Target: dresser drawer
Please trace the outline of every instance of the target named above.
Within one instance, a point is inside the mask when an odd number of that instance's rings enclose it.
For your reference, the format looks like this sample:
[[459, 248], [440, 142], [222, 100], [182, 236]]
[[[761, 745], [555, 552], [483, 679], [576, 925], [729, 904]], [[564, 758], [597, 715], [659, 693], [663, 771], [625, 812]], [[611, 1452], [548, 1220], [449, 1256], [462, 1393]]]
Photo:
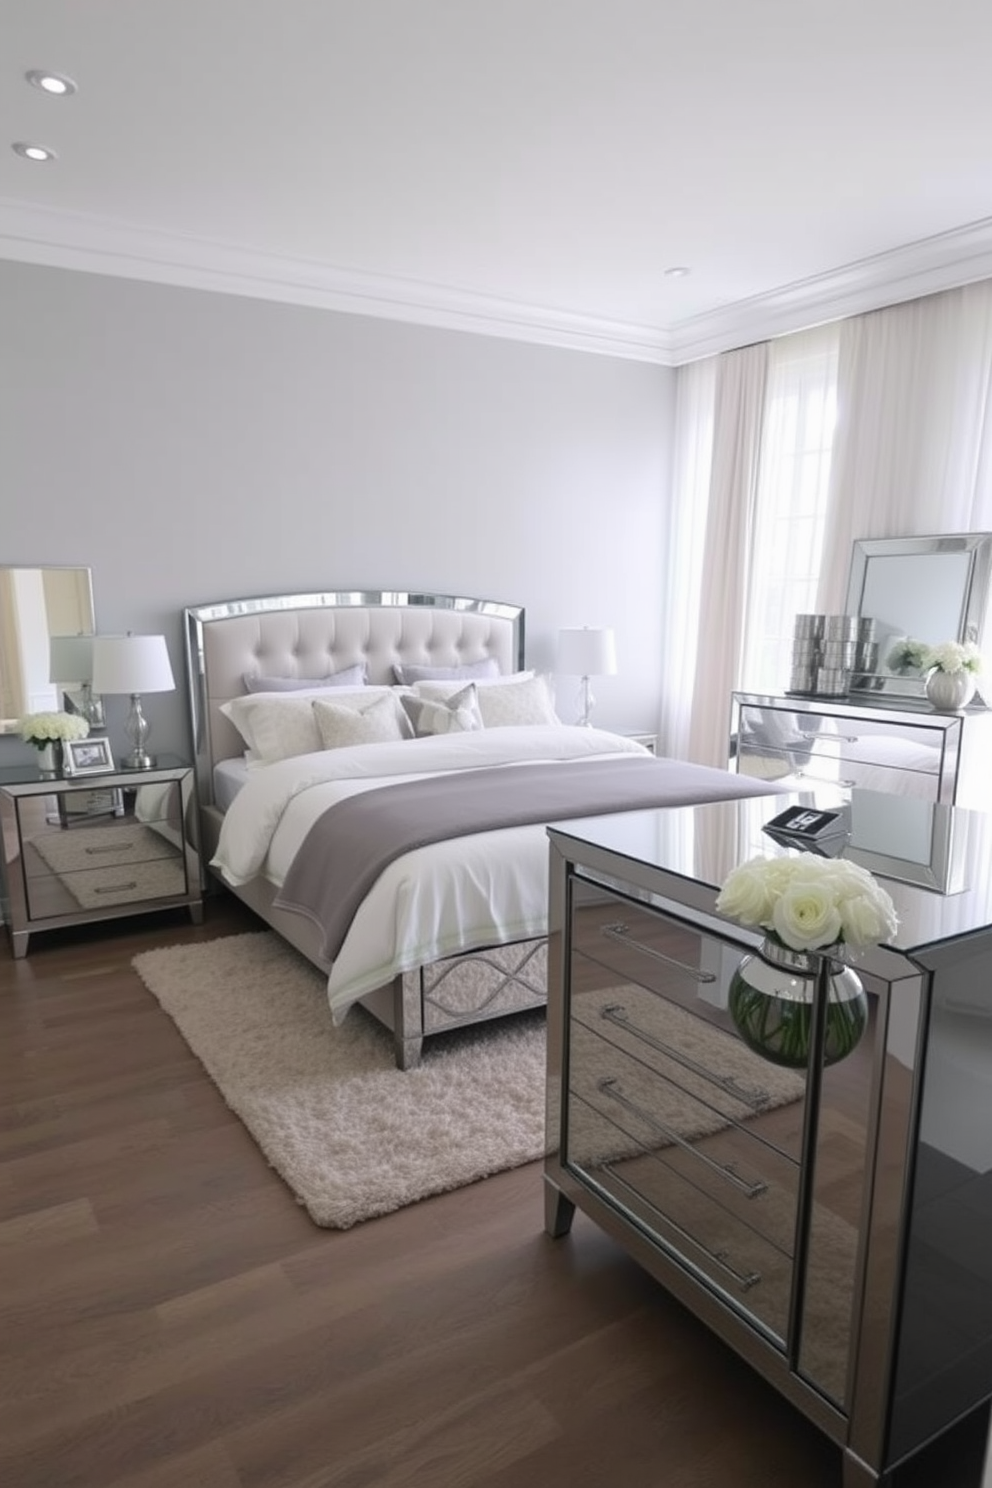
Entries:
[[651, 1174], [652, 1192], [660, 1191], [669, 1177], [691, 1186], [789, 1256], [794, 1249], [799, 1164], [769, 1145], [762, 1135], [762, 1117], [750, 1102], [732, 1101], [720, 1090], [711, 1100], [708, 1081], [676, 1060], [669, 1061], [670, 1078], [581, 1024], [573, 1024], [570, 1035], [567, 1120], [564, 1148], [567, 1162], [588, 1174], [606, 1166], [625, 1172], [629, 1186], [638, 1188], [637, 1173]]

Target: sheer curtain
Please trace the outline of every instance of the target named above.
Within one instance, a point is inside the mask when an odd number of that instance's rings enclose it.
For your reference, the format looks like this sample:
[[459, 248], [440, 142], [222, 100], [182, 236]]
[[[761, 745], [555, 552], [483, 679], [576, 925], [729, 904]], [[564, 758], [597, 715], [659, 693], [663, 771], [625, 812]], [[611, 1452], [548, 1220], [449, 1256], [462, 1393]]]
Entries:
[[838, 376], [838, 418], [827, 512], [827, 533], [816, 609], [831, 611], [844, 609], [853, 540], [860, 537], [881, 537], [992, 530], [992, 281], [984, 281], [841, 322]]

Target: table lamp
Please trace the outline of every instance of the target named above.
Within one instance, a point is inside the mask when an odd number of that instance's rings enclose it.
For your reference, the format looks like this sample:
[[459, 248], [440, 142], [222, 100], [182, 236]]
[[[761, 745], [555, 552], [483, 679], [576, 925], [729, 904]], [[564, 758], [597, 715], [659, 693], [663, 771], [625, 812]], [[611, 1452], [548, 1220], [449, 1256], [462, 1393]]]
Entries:
[[581, 685], [579, 699], [580, 715], [577, 721], [580, 726], [591, 727], [591, 712], [595, 701], [590, 686], [590, 677], [615, 674], [617, 670], [614, 631], [610, 628], [586, 628], [564, 629], [559, 631], [557, 668], [560, 673], [581, 676]]
[[133, 750], [121, 761], [126, 769], [151, 769], [156, 761], [145, 749], [150, 727], [143, 713], [141, 699], [144, 693], [174, 690], [175, 684], [164, 635], [138, 635], [129, 633], [125, 635], [98, 635], [93, 638], [93, 689], [101, 694], [130, 694], [130, 710], [124, 728]]

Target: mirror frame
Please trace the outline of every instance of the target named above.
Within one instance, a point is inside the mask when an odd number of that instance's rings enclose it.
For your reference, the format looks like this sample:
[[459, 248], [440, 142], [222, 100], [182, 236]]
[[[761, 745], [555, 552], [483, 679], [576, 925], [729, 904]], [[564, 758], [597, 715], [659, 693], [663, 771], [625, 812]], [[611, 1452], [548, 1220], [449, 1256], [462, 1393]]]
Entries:
[[[846, 606], [846, 613], [860, 616], [871, 563], [890, 557], [922, 556], [946, 553], [964, 553], [969, 559], [959, 605], [961, 620], [958, 635], [934, 638], [922, 636], [916, 638], [934, 644], [942, 640], [972, 641], [983, 647], [992, 578], [992, 532], [855, 540], [853, 548]], [[878, 670], [872, 673], [859, 673], [852, 678], [851, 693], [922, 698], [924, 694], [924, 679], [920, 676], [906, 676]]]

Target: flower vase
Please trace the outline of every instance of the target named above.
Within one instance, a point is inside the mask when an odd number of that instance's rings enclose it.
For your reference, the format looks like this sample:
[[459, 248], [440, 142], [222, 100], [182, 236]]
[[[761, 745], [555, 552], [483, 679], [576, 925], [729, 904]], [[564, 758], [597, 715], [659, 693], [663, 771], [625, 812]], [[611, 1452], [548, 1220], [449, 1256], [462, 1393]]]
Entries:
[[45, 777], [54, 778], [60, 778], [63, 771], [63, 748], [62, 741], [58, 739], [48, 740], [38, 751], [38, 764], [40, 773]]
[[970, 701], [976, 691], [976, 678], [973, 672], [964, 668], [956, 672], [947, 672], [935, 667], [927, 675], [925, 682], [925, 691], [927, 699], [936, 711], [947, 712], [957, 711], [965, 707]]
[[834, 1064], [851, 1053], [864, 1033], [868, 1019], [868, 1001], [860, 979], [851, 967], [835, 959], [840, 948], [835, 946], [808, 953], [793, 950], [767, 938], [756, 953], [744, 957], [732, 977], [729, 992], [729, 1012], [743, 1040], [751, 1049], [775, 1064], [799, 1069], [808, 1065], [812, 1022], [821, 963], [825, 959], [829, 967], [824, 1052], [824, 1064]]

